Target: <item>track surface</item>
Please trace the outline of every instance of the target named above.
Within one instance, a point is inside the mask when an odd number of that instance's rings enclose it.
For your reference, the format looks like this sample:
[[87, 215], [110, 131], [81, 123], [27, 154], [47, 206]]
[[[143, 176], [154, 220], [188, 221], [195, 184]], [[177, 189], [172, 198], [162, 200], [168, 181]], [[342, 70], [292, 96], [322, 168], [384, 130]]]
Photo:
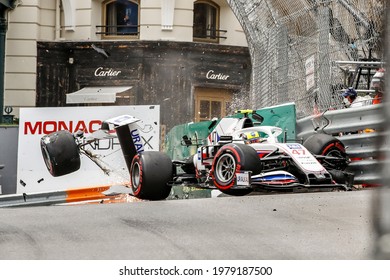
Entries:
[[371, 205], [373, 193], [372, 189], [363, 191], [249, 196], [243, 197], [225, 197], [202, 199], [160, 201], [156, 202], [145, 201], [117, 204], [62, 205], [25, 208], [0, 208], [0, 259], [39, 259], [115, 259], [184, 259], [188, 260], [197, 259], [316, 259], [370, 259], [372, 255], [372, 245], [375, 237], [372, 225]]

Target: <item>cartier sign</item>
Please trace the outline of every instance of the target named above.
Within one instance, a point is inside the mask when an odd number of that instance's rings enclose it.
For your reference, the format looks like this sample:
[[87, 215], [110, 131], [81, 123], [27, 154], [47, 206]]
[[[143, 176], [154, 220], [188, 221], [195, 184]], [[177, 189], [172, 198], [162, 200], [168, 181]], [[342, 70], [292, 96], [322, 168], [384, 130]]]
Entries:
[[97, 77], [110, 77], [115, 76], [115, 77], [119, 75], [122, 71], [118, 70], [115, 70], [111, 68], [107, 68], [99, 67], [94, 71], [94, 75]]
[[213, 70], [209, 70], [206, 75], [206, 78], [212, 80], [227, 80], [229, 77], [229, 75], [226, 75], [222, 73], [215, 73], [215, 71]]

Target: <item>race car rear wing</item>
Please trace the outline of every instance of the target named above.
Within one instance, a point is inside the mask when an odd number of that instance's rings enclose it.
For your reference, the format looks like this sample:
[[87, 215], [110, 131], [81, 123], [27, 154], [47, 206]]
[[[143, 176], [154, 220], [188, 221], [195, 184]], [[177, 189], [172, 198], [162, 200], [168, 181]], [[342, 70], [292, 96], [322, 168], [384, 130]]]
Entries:
[[144, 145], [141, 136], [137, 127], [136, 122], [141, 121], [133, 116], [127, 115], [122, 115], [117, 117], [109, 119], [103, 122], [102, 129], [109, 129], [109, 124], [113, 124], [115, 129], [128, 170], [130, 170], [132, 160], [136, 154], [144, 151]]

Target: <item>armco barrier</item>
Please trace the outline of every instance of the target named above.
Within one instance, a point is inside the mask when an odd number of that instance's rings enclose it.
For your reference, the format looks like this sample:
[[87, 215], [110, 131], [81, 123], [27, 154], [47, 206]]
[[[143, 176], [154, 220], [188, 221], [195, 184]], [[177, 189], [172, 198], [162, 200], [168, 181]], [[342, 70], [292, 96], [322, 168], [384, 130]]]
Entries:
[[[35, 193], [29, 193], [5, 195], [0, 195], [0, 208], [6, 207], [41, 206], [59, 204], [81, 202], [79, 203], [96, 202], [105, 203], [128, 202], [130, 196], [127, 194], [131, 193], [129, 188], [122, 186], [102, 186], [98, 187], [77, 189], [73, 189], [62, 191], [39, 192]], [[133, 201], [138, 201], [139, 199], [131, 196]]]
[[380, 104], [378, 105], [372, 105], [355, 108], [349, 108], [338, 110], [329, 110], [322, 114], [312, 116], [297, 120], [297, 138], [303, 141], [313, 134], [318, 133], [323, 133], [335, 136], [344, 143], [348, 155], [352, 161], [347, 170], [355, 174], [355, 184], [375, 184], [380, 183], [380, 154], [379, 143], [383, 129], [384, 120], [382, 111], [384, 106]]

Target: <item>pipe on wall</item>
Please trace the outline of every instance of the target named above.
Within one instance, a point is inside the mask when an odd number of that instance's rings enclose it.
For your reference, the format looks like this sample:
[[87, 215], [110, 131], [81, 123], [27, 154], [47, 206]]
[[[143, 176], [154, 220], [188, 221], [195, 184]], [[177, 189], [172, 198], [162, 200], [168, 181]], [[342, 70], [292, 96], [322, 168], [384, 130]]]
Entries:
[[61, 16], [60, 18], [61, 9], [60, 4], [61, 6], [61, 0], [56, 0], [55, 18], [55, 39], [56, 41], [60, 39], [61, 33], [60, 35], [61, 29]]
[[2, 4], [0, 4], [0, 123], [4, 122], [3, 121], [4, 101], [4, 90], [5, 58], [6, 36], [6, 34], [8, 26], [6, 15], [7, 11], [7, 7]]

